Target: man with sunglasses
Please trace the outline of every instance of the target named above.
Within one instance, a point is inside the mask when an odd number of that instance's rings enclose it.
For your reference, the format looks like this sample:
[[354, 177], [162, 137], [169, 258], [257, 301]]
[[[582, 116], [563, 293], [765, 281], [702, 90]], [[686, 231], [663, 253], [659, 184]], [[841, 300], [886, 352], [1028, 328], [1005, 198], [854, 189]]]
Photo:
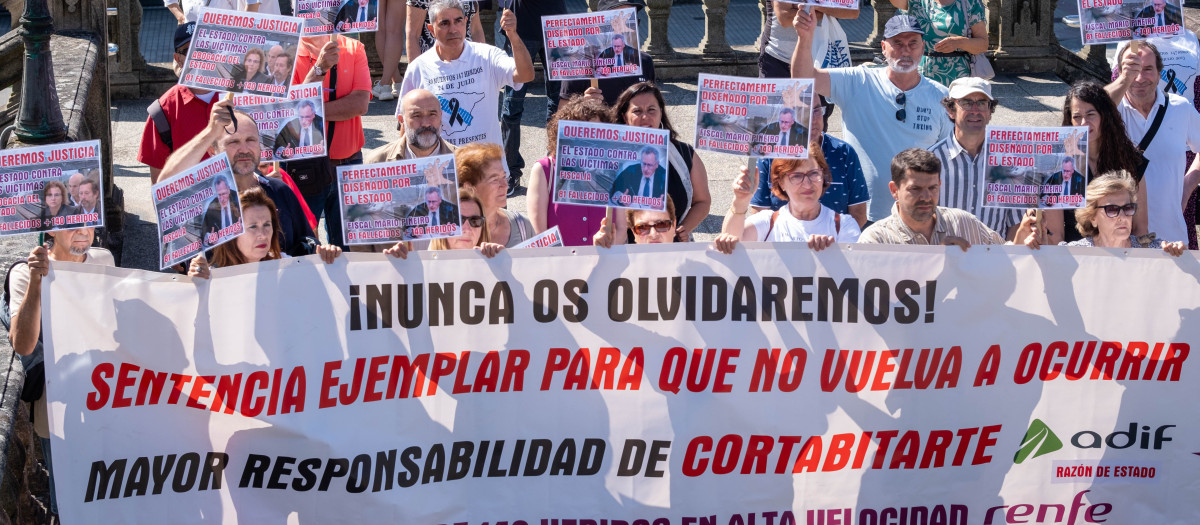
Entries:
[[[172, 152], [204, 130], [218, 93], [175, 84], [147, 108], [148, 113], [138, 154], [138, 161], [150, 167], [151, 184], [158, 182], [162, 170]], [[179, 75], [186, 59], [196, 24], [189, 22], [176, 28], [174, 39], [175, 49], [173, 60], [175, 75]]]
[[887, 63], [885, 67], [870, 67], [866, 66], [823, 69], [815, 68], [811, 59], [811, 48], [816, 23], [812, 14], [798, 9], [793, 24], [797, 33], [797, 43], [791, 64], [793, 77], [815, 79], [815, 92], [841, 107], [847, 142], [859, 152], [871, 197], [868, 207], [868, 218], [873, 221], [887, 217], [894, 201], [889, 197], [887, 167], [895, 154], [908, 147], [928, 147], [950, 134], [952, 126], [940, 103], [948, 92], [946, 87], [921, 75], [918, 66], [924, 51], [923, 32], [915, 19], [906, 15], [897, 15], [886, 23], [882, 48]]
[[983, 152], [986, 130], [997, 104], [992, 94], [992, 85], [986, 80], [974, 77], [963, 77], [951, 83], [948, 96], [941, 102], [954, 127], [952, 135], [940, 141], [929, 148], [941, 163], [941, 186], [938, 200], [943, 206], [963, 210], [974, 215], [990, 228], [1012, 240], [1022, 216], [1021, 210], [986, 207], [982, 206], [982, 177], [986, 170], [986, 156]]

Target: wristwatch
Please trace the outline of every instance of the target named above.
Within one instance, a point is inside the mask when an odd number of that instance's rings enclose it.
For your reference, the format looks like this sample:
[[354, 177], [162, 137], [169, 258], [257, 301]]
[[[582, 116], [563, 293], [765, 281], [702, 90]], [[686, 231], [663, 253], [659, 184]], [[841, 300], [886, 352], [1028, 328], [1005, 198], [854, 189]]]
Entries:
[[325, 76], [327, 72], [322, 68], [318, 65], [313, 65], [312, 71], [318, 76]]

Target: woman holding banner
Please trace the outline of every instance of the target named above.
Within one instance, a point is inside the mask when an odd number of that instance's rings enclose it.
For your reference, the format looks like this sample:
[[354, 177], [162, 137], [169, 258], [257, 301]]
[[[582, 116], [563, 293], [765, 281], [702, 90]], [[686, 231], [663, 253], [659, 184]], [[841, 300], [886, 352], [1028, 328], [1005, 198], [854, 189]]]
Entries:
[[831, 183], [830, 171], [820, 148], [814, 144], [810, 148], [810, 157], [806, 159], [777, 159], [772, 164], [770, 174], [771, 190], [777, 197], [787, 200], [787, 206], [775, 211], [764, 210], [747, 219], [751, 199], [758, 185], [754, 179], [757, 171], [743, 165], [740, 176], [733, 183], [734, 200], [723, 224], [722, 232], [714, 241], [716, 248], [723, 253], [731, 253], [738, 241], [806, 242], [813, 251], [823, 250], [836, 242], [845, 243], [856, 243], [861, 232], [857, 221], [850, 214], [841, 214], [821, 204], [820, 199]]
[[[1088, 127], [1087, 170], [1086, 180], [1090, 182], [1096, 178], [1094, 174], [1121, 171], [1131, 174], [1136, 185], [1138, 201], [1146, 202], [1145, 188], [1140, 182], [1145, 169], [1144, 159], [1128, 137], [1123, 120], [1116, 105], [1102, 85], [1094, 81], [1083, 81], [1073, 85], [1066, 95], [1064, 102], [1062, 126], [1084, 126]], [[1076, 241], [1082, 238], [1078, 232], [1074, 214], [1065, 213], [1061, 210], [1045, 210], [1044, 215], [1044, 227], [1046, 241], [1052, 243]], [[1148, 226], [1147, 211], [1143, 208], [1138, 209], [1133, 218], [1133, 235], [1147, 234]]]
[[507, 180], [502, 149], [498, 144], [483, 142], [476, 142], [459, 147], [455, 152], [455, 163], [460, 188], [467, 189], [477, 196], [487, 220], [490, 237], [506, 247], [513, 247], [536, 234], [533, 224], [524, 215], [507, 209]]
[[[242, 207], [242, 217], [244, 232], [233, 241], [218, 246], [212, 250], [213, 260], [211, 265], [203, 253], [193, 258], [189, 266], [188, 276], [209, 279], [211, 267], [225, 267], [248, 263], [267, 261], [288, 257], [281, 250], [278, 212], [274, 203], [261, 188], [254, 188], [238, 194]], [[319, 245], [316, 252], [326, 264], [330, 264], [343, 253], [339, 246], [332, 245]]]
[[[1078, 231], [1082, 236], [1080, 240], [1059, 243], [1059, 245], [1113, 248], [1160, 248], [1168, 254], [1179, 257], [1186, 248], [1182, 241], [1167, 242], [1150, 239], [1143, 240], [1133, 233], [1133, 218], [1139, 207], [1137, 203], [1138, 184], [1128, 172], [1115, 170], [1091, 181], [1086, 188], [1086, 206], [1075, 210], [1074, 214]], [[1026, 238], [1025, 244], [1034, 249], [1040, 248], [1036, 229]]]
[[[676, 224], [676, 240], [683, 242], [690, 240], [691, 233], [708, 215], [711, 203], [705, 165], [692, 146], [678, 140], [678, 134], [673, 128], [664, 110], [666, 106], [661, 90], [653, 82], [641, 82], [630, 87], [618, 97], [612, 113], [612, 122], [631, 126], [666, 129], [670, 132], [671, 145], [668, 149], [669, 169], [666, 192], [677, 205], [674, 217]], [[620, 232], [626, 228], [624, 215], [617, 215], [616, 228]]]
[[[623, 223], [628, 224], [629, 231], [628, 235], [633, 235], [635, 244], [646, 244], [673, 243], [677, 241], [674, 234], [676, 227], [676, 209], [672, 198], [668, 195], [666, 199], [666, 211], [626, 209], [623, 215]], [[601, 223], [600, 229], [593, 237], [593, 245], [605, 248], [610, 248], [615, 240], [625, 239], [627, 234], [618, 235], [606, 217]]]
[[591, 241], [605, 215], [605, 208], [601, 207], [554, 203], [552, 198], [553, 180], [555, 161], [554, 153], [557, 147], [558, 124], [560, 120], [602, 123], [609, 123], [609, 108], [601, 101], [587, 97], [574, 97], [564, 101], [560, 109], [552, 116], [547, 125], [547, 149], [551, 154], [536, 162], [530, 171], [528, 194], [528, 212], [535, 231], [541, 233], [555, 226], [559, 227], [564, 246], [585, 246]]

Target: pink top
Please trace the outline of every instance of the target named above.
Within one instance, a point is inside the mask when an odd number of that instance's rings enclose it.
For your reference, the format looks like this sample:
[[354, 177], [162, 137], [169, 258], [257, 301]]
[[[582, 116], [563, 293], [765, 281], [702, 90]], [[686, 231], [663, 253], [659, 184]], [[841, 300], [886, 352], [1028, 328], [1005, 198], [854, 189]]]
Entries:
[[554, 157], [546, 157], [538, 161], [542, 168], [549, 185], [551, 198], [547, 211], [547, 228], [558, 226], [565, 246], [590, 246], [594, 235], [599, 229], [601, 222], [605, 218], [606, 208], [598, 206], [585, 206], [566, 204], [557, 204], [553, 202], [553, 189]]

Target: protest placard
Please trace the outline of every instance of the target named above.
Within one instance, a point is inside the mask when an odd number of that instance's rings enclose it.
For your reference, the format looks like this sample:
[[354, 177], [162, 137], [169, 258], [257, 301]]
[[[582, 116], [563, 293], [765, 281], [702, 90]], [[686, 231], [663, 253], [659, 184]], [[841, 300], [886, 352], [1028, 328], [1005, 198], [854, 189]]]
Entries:
[[456, 169], [453, 155], [439, 155], [422, 158], [363, 165], [337, 166], [338, 188], [346, 243], [352, 245], [389, 243], [404, 240], [447, 238], [461, 235]]
[[257, 123], [262, 147], [261, 158], [262, 162], [296, 160], [327, 156], [323, 88], [321, 83], [295, 85], [290, 89], [287, 100], [257, 95], [236, 95], [233, 99], [234, 105], [251, 116]]
[[810, 5], [818, 7], [825, 7], [843, 9], [848, 9], [859, 10], [859, 2], [855, 0], [778, 0], [786, 3], [804, 5]]
[[698, 82], [696, 149], [738, 155], [771, 158], [807, 158], [813, 98], [813, 79], [758, 79], [712, 75], [701, 73]]
[[632, 7], [612, 10], [571, 15], [543, 16], [541, 20], [545, 43], [545, 51], [551, 80], [563, 80], [636, 76], [642, 74], [638, 39], [636, 11]]
[[1078, 0], [1081, 33], [1084, 45], [1104, 44], [1126, 40], [1176, 35], [1184, 30], [1182, 0]]
[[[287, 98], [291, 83], [303, 20], [299, 18], [235, 11], [203, 9], [195, 29], [194, 36], [181, 72], [179, 84], [190, 87], [225, 92], [256, 94], [279, 98]], [[287, 55], [286, 62], [280, 55]]]
[[608, 124], [568, 121], [560, 121], [555, 156], [555, 172], [552, 195], [555, 203], [665, 211], [667, 178], [669, 163], [667, 148], [671, 147], [668, 130]]
[[986, 130], [985, 149], [988, 166], [983, 174], [984, 191], [981, 196], [983, 206], [1002, 208], [1079, 208], [1085, 205], [1088, 142], [1087, 127], [1022, 127], [988, 126]]
[[563, 246], [562, 239], [558, 226], [554, 226], [546, 231], [531, 238], [513, 247], [513, 249], [528, 248], [535, 248]]
[[45, 231], [75, 229], [102, 225], [104, 216], [103, 205], [101, 150], [100, 142], [95, 140], [34, 147], [2, 150], [0, 157], [0, 235], [11, 235]]
[[334, 34], [373, 32], [378, 30], [378, 0], [295, 0], [296, 16], [304, 20], [303, 36], [316, 36]]
[[159, 228], [160, 268], [164, 269], [187, 260], [205, 251], [238, 237], [243, 232], [242, 211], [235, 182], [226, 153], [220, 153], [177, 175], [154, 185], [152, 191]]

